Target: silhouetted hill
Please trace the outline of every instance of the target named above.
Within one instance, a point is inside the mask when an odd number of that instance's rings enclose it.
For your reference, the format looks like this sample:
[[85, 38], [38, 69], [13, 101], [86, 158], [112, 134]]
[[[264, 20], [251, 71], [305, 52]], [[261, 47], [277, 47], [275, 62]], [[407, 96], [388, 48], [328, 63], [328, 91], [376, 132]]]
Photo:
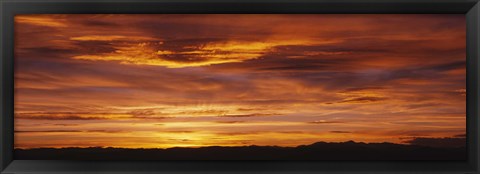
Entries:
[[157, 149], [139, 149], [105, 148], [98, 147], [86, 148], [65, 148], [57, 149], [51, 148], [29, 149], [16, 149], [14, 154], [16, 159], [31, 160], [466, 160], [466, 147], [432, 147], [413, 145], [407, 145], [387, 143], [357, 143], [349, 140], [349, 142], [335, 143], [318, 142], [310, 145], [304, 145], [296, 147], [260, 146], [224, 147], [217, 146], [196, 148], [181, 148]]

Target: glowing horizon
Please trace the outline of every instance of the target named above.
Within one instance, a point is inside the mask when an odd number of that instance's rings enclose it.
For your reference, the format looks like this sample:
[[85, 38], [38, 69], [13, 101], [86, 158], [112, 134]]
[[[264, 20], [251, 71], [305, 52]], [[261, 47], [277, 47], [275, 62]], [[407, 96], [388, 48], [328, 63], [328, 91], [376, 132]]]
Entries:
[[15, 148], [64, 147], [97, 147], [152, 148], [259, 145], [264, 146], [296, 146], [321, 142], [341, 142], [353, 140], [359, 142], [387, 142], [405, 144], [416, 138], [433, 138], [458, 137], [466, 134], [466, 67], [465, 15], [247, 15], [243, 14], [215, 15], [93, 15], [66, 14], [62, 15], [16, 15], [15, 20]]

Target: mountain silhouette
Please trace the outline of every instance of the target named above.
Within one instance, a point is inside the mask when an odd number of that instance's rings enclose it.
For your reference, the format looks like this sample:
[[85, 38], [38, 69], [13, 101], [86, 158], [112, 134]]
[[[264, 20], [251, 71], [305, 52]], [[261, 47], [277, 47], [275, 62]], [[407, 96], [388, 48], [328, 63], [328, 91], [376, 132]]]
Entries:
[[189, 148], [177, 147], [165, 149], [136, 149], [101, 147], [77, 148], [48, 148], [26, 149], [17, 149], [14, 151], [15, 159], [24, 160], [466, 160], [467, 151], [465, 147], [434, 147], [387, 143], [359, 143], [352, 141], [335, 143], [327, 142], [319, 142], [308, 145], [302, 145], [295, 147], [263, 146], [251, 146], [229, 147], [213, 146], [209, 147]]

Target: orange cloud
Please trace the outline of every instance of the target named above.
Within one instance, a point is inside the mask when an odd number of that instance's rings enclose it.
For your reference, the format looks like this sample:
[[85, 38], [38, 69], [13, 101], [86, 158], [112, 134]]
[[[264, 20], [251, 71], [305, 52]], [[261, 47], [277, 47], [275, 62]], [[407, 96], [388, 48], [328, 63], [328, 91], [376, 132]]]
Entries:
[[[205, 66], [227, 63], [235, 63], [242, 62], [246, 60], [256, 59], [268, 52], [276, 46], [284, 44], [299, 44], [303, 41], [278, 41], [256, 42], [244, 42], [230, 41], [232, 42], [211, 43], [203, 45], [190, 47], [193, 50], [185, 51], [173, 51], [156, 49], [155, 46], [159, 44], [163, 44], [163, 42], [155, 43], [144, 42], [136, 44], [131, 44], [115, 47], [116, 50], [112, 53], [108, 53], [97, 55], [82, 55], [74, 56], [73, 59], [96, 61], [117, 61], [123, 64], [162, 66], [170, 68], [179, 68]], [[83, 36], [71, 38], [71, 40], [84, 41], [90, 40], [101, 41], [108, 41], [124, 39], [128, 37], [118, 36]], [[147, 38], [129, 37], [128, 39], [149, 39]], [[176, 57], [185, 57], [187, 58], [176, 59]]]
[[109, 41], [126, 40], [157, 40], [154, 38], [145, 37], [137, 36], [131, 36], [113, 35], [87, 35], [89, 36], [85, 36], [71, 37], [70, 40], [77, 41]]
[[42, 26], [53, 27], [59, 27], [64, 28], [62, 27], [67, 27], [67, 24], [53, 18], [48, 18], [38, 17], [31, 15], [23, 15], [19, 16], [16, 16], [15, 18], [15, 22], [29, 24]]
[[353, 140], [359, 142], [382, 142], [405, 143], [405, 137], [419, 137], [438, 138], [465, 134], [465, 22], [464, 15], [306, 15], [246, 15], [242, 14], [214, 15], [17, 15], [15, 19], [15, 84], [15, 130], [15, 148], [45, 147], [100, 146], [144, 148], [263, 145], [296, 146], [320, 141], [339, 142]]

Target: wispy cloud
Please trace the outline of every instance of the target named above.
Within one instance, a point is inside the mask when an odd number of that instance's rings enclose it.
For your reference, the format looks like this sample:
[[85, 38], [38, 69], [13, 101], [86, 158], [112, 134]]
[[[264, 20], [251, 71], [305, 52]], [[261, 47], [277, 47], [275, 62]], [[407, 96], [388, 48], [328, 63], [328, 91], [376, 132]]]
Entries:
[[25, 15], [23, 16], [16, 16], [15, 18], [15, 22], [27, 24], [43, 26], [52, 27], [67, 27], [67, 23], [61, 21], [54, 18], [47, 17], [45, 18], [40, 18], [33, 16], [29, 15], [25, 16]]
[[360, 103], [358, 104], [365, 103], [370, 103], [377, 102], [385, 100], [387, 100], [387, 98], [385, 97], [354, 97], [352, 98], [348, 98], [338, 102], [339, 103]]
[[[465, 133], [465, 56], [465, 15], [329, 15], [249, 15], [245, 14], [215, 15], [82, 15], [16, 15], [15, 20], [15, 71], [15, 113], [17, 128], [16, 145], [24, 147], [85, 145], [90, 146], [140, 147], [193, 147], [213, 145], [237, 146], [242, 145], [274, 145], [293, 146], [321, 141], [354, 141], [407, 143], [399, 137], [451, 137]], [[83, 142], [86, 137], [93, 142]]]

